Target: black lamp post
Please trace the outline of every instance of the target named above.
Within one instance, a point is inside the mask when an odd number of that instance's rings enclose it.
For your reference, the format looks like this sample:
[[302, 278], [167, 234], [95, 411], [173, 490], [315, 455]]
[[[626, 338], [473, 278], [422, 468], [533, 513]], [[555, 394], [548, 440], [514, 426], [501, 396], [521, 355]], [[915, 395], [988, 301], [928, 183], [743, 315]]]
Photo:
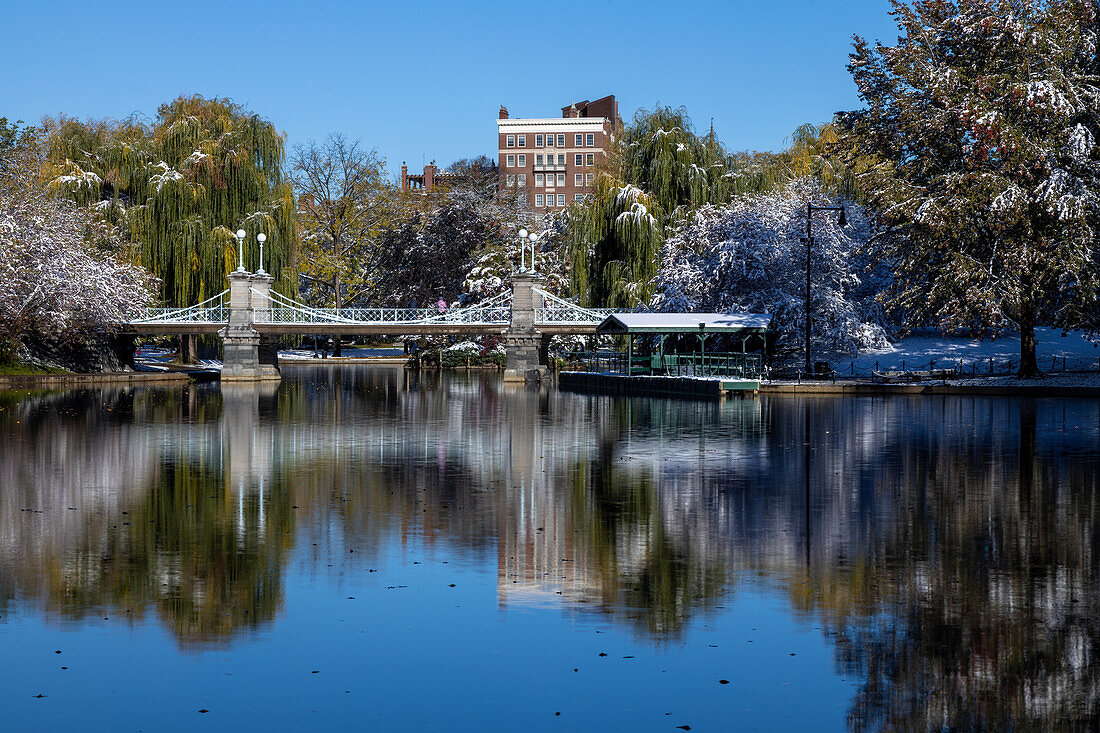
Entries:
[[806, 243], [806, 276], [805, 299], [805, 365], [804, 370], [807, 375], [812, 374], [811, 347], [811, 252], [814, 241], [812, 230], [813, 213], [821, 211], [840, 211], [838, 223], [842, 228], [847, 226], [845, 206], [819, 206], [807, 203], [807, 235], [800, 240]]

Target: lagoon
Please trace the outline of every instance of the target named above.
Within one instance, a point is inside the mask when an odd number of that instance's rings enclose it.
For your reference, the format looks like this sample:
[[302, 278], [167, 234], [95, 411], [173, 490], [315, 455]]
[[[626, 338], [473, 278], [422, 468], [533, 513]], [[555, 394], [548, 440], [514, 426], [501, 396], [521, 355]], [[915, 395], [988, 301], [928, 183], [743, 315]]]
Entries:
[[1094, 727], [1100, 714], [1100, 400], [970, 397], [768, 397], [717, 402], [586, 395], [500, 382], [496, 375], [409, 374], [396, 367], [288, 365], [281, 385], [110, 388], [0, 393], [0, 699], [6, 730], [654, 730], [840, 730]]

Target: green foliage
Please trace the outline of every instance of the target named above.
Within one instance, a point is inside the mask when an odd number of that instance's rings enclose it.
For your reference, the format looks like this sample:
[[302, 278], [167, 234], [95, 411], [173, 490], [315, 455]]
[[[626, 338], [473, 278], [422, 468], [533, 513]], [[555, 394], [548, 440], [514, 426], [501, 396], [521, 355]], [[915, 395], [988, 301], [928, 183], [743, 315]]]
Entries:
[[598, 172], [590, 198], [572, 208], [570, 216], [570, 245], [572, 261], [572, 286], [584, 303], [617, 306], [632, 306], [648, 302], [653, 293], [652, 279], [656, 273], [657, 257], [668, 228], [687, 211], [702, 204], [724, 202], [734, 192], [736, 182], [730, 167], [731, 159], [712, 134], [704, 137], [697, 136], [684, 110], [658, 106], [653, 110], [639, 110], [632, 123], [614, 134], [606, 168]]
[[892, 302], [912, 322], [929, 322], [942, 328], [1012, 326], [1021, 329], [1021, 373], [1035, 373], [1034, 328], [1037, 319], [1074, 326], [1095, 317], [1098, 279], [1095, 249], [1100, 93], [1097, 83], [1097, 10], [1092, 0], [973, 0], [963, 3], [922, 1], [909, 5], [893, 0], [894, 12], [901, 34], [895, 47], [874, 46], [858, 37], [849, 67], [867, 108], [840, 116], [848, 149], [878, 159], [874, 165], [853, 166], [859, 182], [890, 224], [904, 234], [889, 241], [889, 255], [899, 266]]
[[162, 298], [171, 305], [191, 305], [226, 288], [226, 275], [238, 265], [233, 232], [239, 228], [247, 231], [246, 267], [255, 271], [259, 265], [254, 236], [262, 231], [268, 236], [263, 267], [277, 277], [276, 290], [296, 294], [295, 261], [298, 243], [293, 192], [283, 170], [285, 156], [283, 138], [270, 123], [229, 100], [181, 97], [159, 108], [155, 122], [148, 124], [134, 117], [119, 122], [106, 120], [83, 122], [64, 117], [48, 121], [47, 173], [54, 188], [82, 204], [94, 205], [104, 218], [126, 230], [130, 238], [133, 258], [162, 278]]

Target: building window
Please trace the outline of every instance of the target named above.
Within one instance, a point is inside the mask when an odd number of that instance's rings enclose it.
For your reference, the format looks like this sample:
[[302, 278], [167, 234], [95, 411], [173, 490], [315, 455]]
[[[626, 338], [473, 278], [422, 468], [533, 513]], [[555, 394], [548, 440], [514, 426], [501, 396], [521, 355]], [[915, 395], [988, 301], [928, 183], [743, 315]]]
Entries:
[[577, 202], [583, 201], [584, 197], [584, 194], [580, 193], [575, 193], [574, 196], [574, 201]]
[[509, 148], [515, 147], [515, 135], [507, 135], [506, 140], [506, 146]]
[[523, 134], [519, 134], [517, 137], [517, 147], [526, 147], [526, 136]]
[[520, 187], [526, 187], [526, 174], [517, 174], [517, 185]]
[[535, 194], [535, 207], [542, 207], [544, 198], [543, 194]]
[[582, 144], [582, 134], [578, 133], [576, 134], [575, 135], [575, 146], [581, 146]]
[[[586, 158], [585, 165], [588, 166], [592, 166], [594, 163], [594, 154], [590, 153], [586, 154]], [[520, 156], [521, 158], [524, 156]]]
[[557, 186], [565, 186], [565, 173], [557, 173]]
[[550, 134], [546, 134], [546, 146], [553, 147], [555, 142], [554, 135]]
[[544, 175], [540, 173], [535, 173], [535, 187], [543, 187], [544, 183]]
[[526, 167], [526, 154], [520, 154], [517, 156], [518, 160], [518, 167]]
[[589, 132], [586, 136], [586, 146], [594, 146], [594, 134]]
[[527, 193], [524, 191], [518, 193], [517, 196], [518, 200], [521, 205], [527, 205]]
[[557, 157], [557, 163], [559, 166], [563, 166], [567, 165], [565, 160], [566, 158], [565, 154], [559, 154]]
[[583, 154], [579, 153], [575, 154], [575, 166], [579, 166], [583, 165]]
[[579, 187], [579, 186], [583, 185], [583, 174], [577, 173], [579, 174], [575, 174], [575, 181], [574, 185]]
[[565, 206], [565, 194], [557, 194], [557, 205], [562, 207]]
[[535, 137], [535, 147], [543, 147], [543, 142], [544, 138], [542, 134], [537, 134]]
[[587, 173], [585, 177], [586, 186], [587, 185], [591, 185], [593, 180], [593, 174], [591, 173]]
[[508, 174], [506, 177], [506, 187], [514, 187], [515, 181], [515, 176], [512, 174]]
[[506, 156], [506, 167], [515, 167], [515, 156], [511, 154]]
[[557, 147], [565, 147], [565, 134], [557, 134]]
[[535, 159], [535, 165], [538, 166], [542, 166], [544, 158], [542, 154], [536, 154]]

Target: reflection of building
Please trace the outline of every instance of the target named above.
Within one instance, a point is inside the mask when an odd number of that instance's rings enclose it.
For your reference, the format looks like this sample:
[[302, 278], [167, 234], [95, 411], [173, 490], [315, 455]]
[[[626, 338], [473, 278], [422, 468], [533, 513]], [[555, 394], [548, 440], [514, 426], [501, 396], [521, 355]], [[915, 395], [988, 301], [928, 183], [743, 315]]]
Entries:
[[553, 211], [562, 209], [591, 191], [597, 167], [603, 162], [612, 130], [621, 124], [614, 94], [597, 100], [577, 102], [562, 108], [562, 118], [510, 118], [508, 110], [502, 106], [499, 111], [498, 128], [498, 166], [502, 190], [506, 193], [514, 191], [525, 192], [527, 203], [537, 211]]

